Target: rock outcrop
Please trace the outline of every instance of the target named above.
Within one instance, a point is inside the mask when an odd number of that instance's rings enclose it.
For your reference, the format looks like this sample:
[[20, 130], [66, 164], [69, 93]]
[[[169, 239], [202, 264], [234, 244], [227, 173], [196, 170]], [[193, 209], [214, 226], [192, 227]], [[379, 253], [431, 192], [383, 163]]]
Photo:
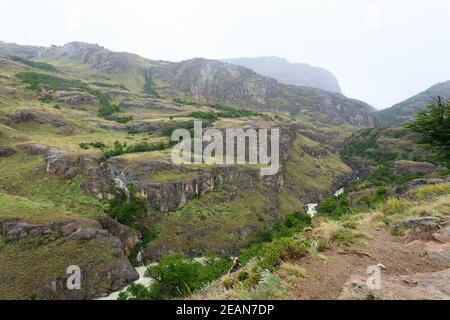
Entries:
[[395, 188], [387, 193], [386, 195], [387, 197], [394, 196], [404, 195], [414, 190], [419, 187], [426, 185], [447, 183], [448, 181], [447, 182], [448, 176], [447, 178], [441, 179], [415, 179], [410, 181], [399, 187]]
[[93, 104], [98, 104], [98, 98], [88, 93], [80, 91], [58, 91], [54, 93], [55, 100], [63, 102], [66, 103], [70, 105]]
[[354, 275], [343, 287], [341, 294], [339, 297], [340, 300], [426, 300], [450, 300], [450, 268], [442, 271], [427, 273], [419, 273], [411, 275], [399, 276], [383, 276], [382, 281], [382, 288], [379, 290], [369, 290], [367, 283], [367, 277]]
[[66, 128], [70, 130], [74, 130], [78, 127], [74, 123], [62, 117], [47, 111], [41, 109], [31, 108], [24, 108], [16, 111], [10, 115], [7, 121], [8, 125], [25, 122], [34, 122], [40, 124], [50, 124], [56, 127], [62, 127]]
[[425, 175], [435, 174], [446, 171], [444, 170], [446, 169], [427, 162], [417, 162], [405, 160], [402, 160], [394, 162], [391, 168], [392, 173], [396, 175], [411, 175], [421, 173]]
[[140, 241], [141, 236], [138, 232], [133, 229], [118, 222], [110, 218], [103, 218], [99, 220], [100, 225], [114, 236], [120, 239], [122, 244], [122, 248], [125, 254], [125, 255], [129, 256], [134, 248]]
[[276, 80], [262, 76], [244, 67], [229, 64], [214, 60], [200, 59], [193, 59], [185, 61], [163, 65], [152, 71], [152, 75], [172, 85], [178, 89], [189, 93], [197, 99], [209, 102], [220, 103], [227, 102], [239, 106], [255, 109], [277, 111], [286, 111], [293, 115], [304, 113], [320, 119], [317, 114], [325, 114], [329, 122], [341, 124], [346, 122], [355, 125], [373, 127], [378, 123], [372, 107], [360, 101], [349, 99], [340, 94], [312, 88], [291, 86], [280, 84]]
[[127, 72], [138, 67], [142, 64], [144, 65], [149, 63], [150, 61], [133, 54], [124, 52], [114, 52], [104, 48], [96, 44], [85, 43], [83, 42], [71, 42], [57, 49], [57, 58], [68, 58], [76, 60], [93, 68], [109, 73], [122, 73]]
[[[3, 288], [14, 286], [14, 290], [1, 290], [6, 296], [0, 298], [6, 299], [17, 298], [14, 294], [19, 290], [21, 299], [93, 299], [121, 289], [133, 281], [138, 279], [138, 275], [124, 253], [122, 244], [119, 238], [114, 236], [100, 225], [96, 220], [84, 218], [76, 218], [51, 222], [31, 223], [15, 218], [1, 218], [0, 223], [2, 246], [8, 246], [8, 253], [0, 253], [7, 255], [7, 259], [12, 259], [16, 264], [14, 269], [25, 278], [17, 282], [15, 278], [15, 273], [7, 268], [8, 262], [4, 261], [0, 268], [4, 268], [6, 263], [6, 270], [2, 269], [0, 276]], [[68, 266], [78, 266], [81, 271], [80, 289], [69, 289], [67, 282], [70, 275], [67, 271]], [[58, 263], [38, 259], [34, 260], [32, 266], [24, 266], [20, 260], [23, 255], [47, 257], [46, 251], [53, 252], [53, 256], [48, 256], [48, 260], [57, 259]], [[46, 271], [39, 274], [33, 274], [35, 268]], [[60, 250], [64, 252], [62, 256], [58, 256]]]
[[15, 149], [7, 147], [1, 147], [0, 145], [0, 158], [3, 157], [8, 157], [14, 155], [17, 151]]

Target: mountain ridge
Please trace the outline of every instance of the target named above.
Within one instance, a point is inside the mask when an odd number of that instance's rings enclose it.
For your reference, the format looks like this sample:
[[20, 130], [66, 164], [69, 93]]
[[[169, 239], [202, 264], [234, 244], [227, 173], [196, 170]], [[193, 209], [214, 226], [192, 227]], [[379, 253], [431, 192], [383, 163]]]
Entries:
[[284, 58], [273, 56], [268, 56], [266, 57], [247, 57], [223, 59], [221, 61], [246, 67], [262, 75], [270, 77], [284, 84], [311, 87], [333, 92], [342, 93], [339, 82], [335, 75], [331, 72], [323, 68], [304, 63], [293, 63]]
[[432, 103], [437, 96], [440, 96], [449, 100], [450, 96], [450, 80], [438, 83], [419, 93], [407, 99], [388, 108], [378, 111], [377, 115], [381, 118], [388, 124], [400, 124], [412, 119], [415, 113], [419, 110], [425, 108], [428, 104]]

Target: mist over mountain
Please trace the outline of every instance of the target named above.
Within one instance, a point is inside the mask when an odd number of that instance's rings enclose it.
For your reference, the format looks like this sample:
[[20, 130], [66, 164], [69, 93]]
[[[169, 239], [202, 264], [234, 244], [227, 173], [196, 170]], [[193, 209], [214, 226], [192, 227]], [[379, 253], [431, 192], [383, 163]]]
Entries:
[[327, 91], [341, 93], [341, 89], [338, 80], [334, 74], [327, 70], [322, 68], [309, 65], [305, 63], [290, 63], [286, 58], [272, 57], [260, 57], [250, 58], [242, 57], [244, 58], [223, 59], [222, 61], [233, 64], [244, 66], [262, 75], [273, 78], [281, 83], [285, 84], [309, 87], [322, 89]]
[[419, 110], [424, 108], [433, 101], [439, 96], [450, 100], [450, 81], [445, 82], [439, 83], [416, 95], [389, 108], [377, 112], [377, 114], [382, 120], [388, 124], [400, 124], [411, 119], [415, 113]]

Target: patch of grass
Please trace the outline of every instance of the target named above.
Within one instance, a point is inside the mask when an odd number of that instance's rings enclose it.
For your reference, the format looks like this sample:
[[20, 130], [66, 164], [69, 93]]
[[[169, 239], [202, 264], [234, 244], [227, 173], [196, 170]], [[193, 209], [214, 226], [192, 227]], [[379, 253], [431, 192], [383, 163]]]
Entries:
[[432, 197], [437, 196], [448, 194], [450, 193], [450, 183], [444, 183], [440, 184], [433, 184], [427, 185], [420, 187], [414, 191], [414, 193], [419, 200], [421, 200], [428, 199]]
[[381, 210], [385, 215], [389, 215], [400, 214], [407, 208], [409, 207], [410, 203], [411, 202], [403, 198], [391, 197], [384, 202], [384, 203], [380, 204], [377, 208]]
[[161, 183], [179, 181], [190, 179], [195, 177], [202, 173], [201, 172], [195, 171], [190, 172], [186, 172], [179, 170], [169, 170], [165, 171], [160, 171], [152, 172], [146, 175], [144, 179], [145, 183]]
[[14, 61], [16, 61], [29, 66], [46, 71], [51, 72], [59, 72], [59, 70], [54, 66], [50, 64], [42, 62], [33, 61], [29, 60], [16, 56], [10, 56], [9, 58]]
[[51, 279], [63, 279], [66, 275], [67, 266], [78, 265], [83, 272], [83, 283], [88, 286], [93, 284], [99, 292], [110, 290], [111, 282], [106, 276], [103, 281], [99, 281], [99, 273], [115, 268], [119, 268], [122, 261], [115, 256], [116, 249], [112, 247], [112, 242], [106, 238], [98, 238], [87, 241], [54, 241], [44, 244], [39, 244], [25, 240], [15, 241], [6, 244], [2, 243], [0, 253], [0, 273], [3, 277], [0, 289], [0, 299], [34, 300], [38, 293], [44, 294], [48, 288], [42, 284]]
[[364, 235], [358, 232], [348, 228], [342, 227], [340, 227], [332, 233], [332, 239], [335, 243], [348, 246], [353, 245], [358, 245], [362, 244], [362, 240], [364, 237]]
[[2, 195], [0, 199], [2, 203], [0, 207], [0, 215], [5, 216], [9, 216], [26, 217], [35, 220], [46, 220], [57, 216], [62, 217], [80, 215], [84, 216], [97, 217], [105, 215], [106, 203], [87, 194], [87, 193], [79, 187], [83, 178], [79, 173], [75, 178], [71, 179], [45, 174], [45, 160], [40, 156], [31, 156], [21, 151], [10, 157], [6, 158], [0, 158], [0, 166], [2, 169], [2, 179], [0, 179], [0, 191]]

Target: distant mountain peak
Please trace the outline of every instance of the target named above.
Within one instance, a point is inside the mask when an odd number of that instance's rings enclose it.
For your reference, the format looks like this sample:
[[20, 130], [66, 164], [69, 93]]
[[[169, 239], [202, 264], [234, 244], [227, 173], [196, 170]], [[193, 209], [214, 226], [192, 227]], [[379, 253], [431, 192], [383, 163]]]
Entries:
[[432, 103], [434, 99], [438, 96], [448, 99], [450, 99], [450, 80], [449, 80], [434, 85], [424, 91], [393, 106], [389, 108], [382, 110], [377, 113], [382, 120], [388, 124], [400, 124], [411, 119], [418, 110], [425, 108], [428, 104]]
[[244, 66], [260, 74], [274, 79], [284, 84], [302, 86], [316, 88], [332, 92], [341, 93], [341, 89], [337, 78], [328, 70], [305, 63], [291, 63], [287, 58], [272, 56], [263, 56], [261, 57], [248, 57], [228, 59], [225, 59], [221, 61], [233, 64]]

